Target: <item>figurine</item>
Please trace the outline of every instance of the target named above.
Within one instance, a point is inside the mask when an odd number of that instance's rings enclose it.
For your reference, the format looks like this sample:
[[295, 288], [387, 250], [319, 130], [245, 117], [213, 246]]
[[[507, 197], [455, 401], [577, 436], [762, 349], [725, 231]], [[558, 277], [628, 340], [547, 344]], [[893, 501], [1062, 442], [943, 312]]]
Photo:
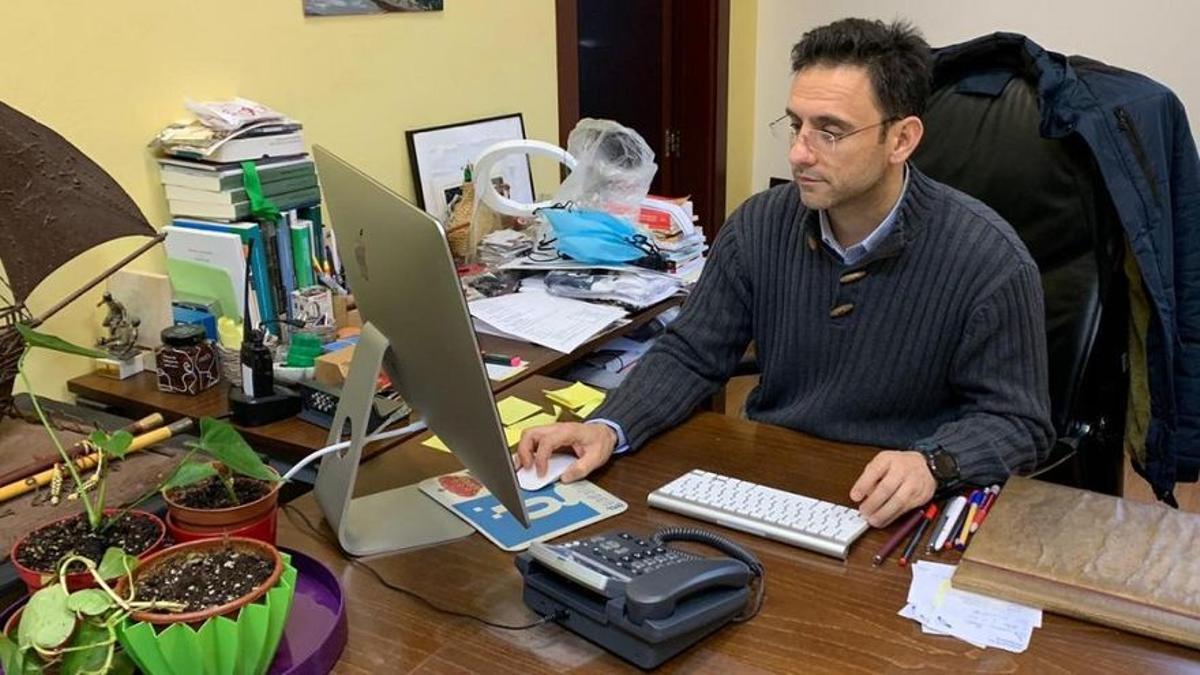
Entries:
[[108, 336], [101, 338], [97, 341], [97, 346], [108, 352], [112, 358], [118, 361], [124, 361], [133, 357], [136, 353], [136, 344], [140, 322], [139, 318], [130, 316], [124, 305], [112, 297], [111, 293], [105, 292], [101, 301], [97, 306], [103, 305], [107, 307], [107, 313], [101, 324], [108, 332]]

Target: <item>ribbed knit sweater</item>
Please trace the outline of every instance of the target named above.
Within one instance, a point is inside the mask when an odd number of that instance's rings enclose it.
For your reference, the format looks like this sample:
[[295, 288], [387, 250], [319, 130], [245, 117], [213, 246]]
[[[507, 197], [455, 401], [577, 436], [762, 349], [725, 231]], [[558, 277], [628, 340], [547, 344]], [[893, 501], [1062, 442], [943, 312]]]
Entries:
[[592, 417], [611, 420], [621, 426], [631, 450], [681, 421], [724, 384], [753, 338], [763, 376], [747, 400], [746, 413], [753, 420], [791, 428], [830, 440], [901, 449], [932, 440], [956, 456], [963, 478], [986, 484], [1035, 467], [1055, 440], [1050, 415], [1042, 290], [1037, 266], [1012, 228], [988, 206], [911, 168], [910, 184], [903, 197], [896, 227], [867, 257], [848, 267], [820, 243], [818, 213], [802, 205], [796, 185], [780, 186], [754, 196], [739, 207], [719, 233], [699, 283], [677, 319]]

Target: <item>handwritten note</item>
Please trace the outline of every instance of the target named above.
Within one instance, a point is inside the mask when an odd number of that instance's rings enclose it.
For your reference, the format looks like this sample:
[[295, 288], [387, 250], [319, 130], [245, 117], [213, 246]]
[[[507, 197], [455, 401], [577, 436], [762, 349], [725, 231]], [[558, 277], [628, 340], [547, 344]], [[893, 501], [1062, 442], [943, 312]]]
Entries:
[[906, 606], [899, 611], [900, 616], [921, 622], [924, 633], [936, 635], [949, 635], [963, 640], [979, 648], [993, 647], [1016, 653], [1027, 650], [1034, 629], [1042, 625], [1042, 610], [953, 588], [951, 582], [956, 566], [920, 561], [911, 567], [913, 575]]

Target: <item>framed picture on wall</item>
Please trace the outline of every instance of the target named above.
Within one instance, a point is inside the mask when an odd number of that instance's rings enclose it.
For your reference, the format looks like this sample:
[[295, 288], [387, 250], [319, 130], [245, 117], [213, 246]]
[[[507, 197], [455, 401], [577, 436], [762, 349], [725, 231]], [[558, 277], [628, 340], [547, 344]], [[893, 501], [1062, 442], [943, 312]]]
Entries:
[[[446, 216], [448, 206], [454, 197], [462, 191], [464, 168], [478, 157], [484, 149], [500, 141], [525, 139], [525, 134], [522, 115], [518, 113], [407, 131], [406, 137], [418, 205], [432, 215], [440, 219]], [[509, 197], [520, 203], [530, 203], [535, 201], [531, 167], [528, 154], [511, 155], [493, 168], [493, 181], [507, 185]]]
[[304, 11], [307, 16], [318, 16], [364, 14], [376, 14], [398, 12], [412, 12], [443, 11], [443, 0], [303, 0]]

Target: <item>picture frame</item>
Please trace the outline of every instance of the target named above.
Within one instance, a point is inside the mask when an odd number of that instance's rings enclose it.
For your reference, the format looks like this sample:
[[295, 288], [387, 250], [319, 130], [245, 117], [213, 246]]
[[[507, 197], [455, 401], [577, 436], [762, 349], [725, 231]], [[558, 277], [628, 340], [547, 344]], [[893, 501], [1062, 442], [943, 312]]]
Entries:
[[[461, 193], [463, 168], [474, 161], [484, 149], [498, 142], [526, 139], [522, 113], [515, 113], [405, 131], [417, 205], [440, 220], [446, 217], [449, 205], [454, 196]], [[497, 164], [493, 170], [493, 181], [507, 184], [509, 197], [519, 202], [530, 203], [535, 202], [531, 163], [527, 154], [511, 155]]]

